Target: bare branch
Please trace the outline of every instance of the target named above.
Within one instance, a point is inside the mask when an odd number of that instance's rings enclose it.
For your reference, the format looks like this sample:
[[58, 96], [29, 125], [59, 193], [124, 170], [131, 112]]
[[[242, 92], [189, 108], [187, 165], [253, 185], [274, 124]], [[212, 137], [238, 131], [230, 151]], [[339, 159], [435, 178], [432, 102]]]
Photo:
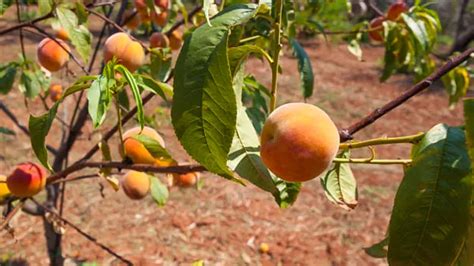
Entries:
[[373, 123], [378, 119], [402, 104], [408, 100], [412, 97], [421, 92], [430, 86], [435, 81], [439, 80], [443, 76], [469, 58], [470, 54], [474, 53], [474, 48], [470, 48], [459, 55], [450, 59], [442, 66], [425, 79], [419, 82], [414, 86], [396, 98], [381, 107], [376, 109], [371, 113], [349, 127], [340, 131], [340, 137], [342, 142], [352, 139], [352, 135], [357, 132]]
[[8, 224], [15, 215], [22, 207], [23, 206], [26, 199], [22, 199], [15, 207], [14, 209], [10, 211], [3, 221], [1, 222], [0, 226], [0, 230], [3, 230]]

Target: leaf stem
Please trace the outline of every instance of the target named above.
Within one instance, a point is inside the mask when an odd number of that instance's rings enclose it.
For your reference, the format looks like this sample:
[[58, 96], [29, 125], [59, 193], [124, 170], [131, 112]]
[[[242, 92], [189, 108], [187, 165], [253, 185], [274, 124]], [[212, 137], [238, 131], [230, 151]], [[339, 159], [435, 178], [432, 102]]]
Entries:
[[418, 134], [399, 137], [384, 137], [367, 140], [361, 141], [356, 141], [345, 143], [340, 144], [339, 148], [342, 149], [350, 149], [361, 148], [369, 146], [384, 145], [388, 144], [407, 143], [415, 144], [416, 143], [422, 139], [425, 133], [423, 132], [418, 133]]
[[276, 0], [275, 9], [275, 21], [273, 26], [274, 28], [274, 41], [272, 50], [273, 54], [272, 73], [272, 86], [270, 104], [270, 113], [276, 108], [277, 94], [278, 66], [279, 68], [279, 55], [282, 47], [281, 40], [281, 22], [282, 18], [283, 0]]
[[390, 164], [402, 164], [406, 165], [411, 163], [413, 161], [410, 159], [380, 159], [364, 158], [360, 159], [346, 158], [335, 158], [332, 162], [339, 163], [344, 163], [365, 164], [385, 164], [383, 165]]

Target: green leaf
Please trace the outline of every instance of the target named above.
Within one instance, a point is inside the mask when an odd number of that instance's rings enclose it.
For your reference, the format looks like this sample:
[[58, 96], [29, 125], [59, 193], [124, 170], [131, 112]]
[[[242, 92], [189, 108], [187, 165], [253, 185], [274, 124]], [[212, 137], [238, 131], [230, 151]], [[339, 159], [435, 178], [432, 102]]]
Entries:
[[314, 78], [313, 71], [310, 58], [302, 46], [301, 46], [296, 39], [290, 39], [290, 43], [293, 50], [293, 55], [297, 58], [298, 62], [298, 70], [300, 74], [301, 85], [300, 86], [303, 93], [304, 99], [308, 98], [312, 95], [314, 86]]
[[385, 81], [393, 74], [396, 69], [397, 65], [395, 53], [398, 47], [399, 38], [400, 34], [400, 28], [394, 23], [388, 22], [384, 22], [384, 42], [385, 46], [384, 63], [384, 67], [382, 75], [380, 78], [380, 81]]
[[66, 8], [62, 7], [58, 7], [56, 10], [56, 15], [62, 27], [68, 32], [71, 43], [72, 43], [77, 51], [84, 61], [88, 61], [90, 56], [91, 50], [92, 35], [88, 29], [84, 26], [78, 24], [78, 18], [74, 12]]
[[52, 10], [53, 1], [51, 0], [38, 0], [39, 14], [40, 16], [44, 15], [48, 13]]
[[149, 77], [142, 75], [136, 75], [135, 77], [137, 81], [138, 86], [144, 89], [145, 90], [152, 92], [162, 97], [164, 100], [169, 101], [173, 96], [173, 89], [169, 84], [161, 82], [156, 81], [153, 79]]
[[187, 152], [197, 161], [210, 171], [230, 179], [234, 176], [227, 166], [227, 158], [235, 131], [237, 111], [235, 96], [232, 86], [232, 78], [227, 55], [227, 42], [231, 27], [244, 22], [252, 17], [257, 5], [249, 4], [247, 5], [233, 5], [228, 7], [217, 16], [212, 19], [212, 27], [205, 23], [192, 33], [186, 39], [177, 61], [175, 70], [174, 95], [171, 116], [176, 135]]
[[206, 20], [207, 24], [212, 27], [211, 20], [210, 22], [210, 17], [209, 13], [211, 5], [214, 1], [208, 0], [203, 0], [202, 10], [203, 10]]
[[423, 139], [414, 148], [412, 154], [413, 160], [412, 165], [406, 168], [405, 175], [397, 192], [389, 227], [389, 239], [388, 260], [391, 265], [451, 265], [461, 250], [465, 236], [468, 232], [472, 192], [470, 163], [466, 147], [464, 131], [462, 129], [439, 124], [426, 133]]
[[349, 52], [355, 56], [359, 60], [357, 61], [362, 61], [362, 51], [360, 45], [360, 44], [356, 39], [352, 39], [348, 45], [347, 47]]
[[380, 242], [375, 244], [370, 247], [366, 248], [364, 248], [365, 252], [370, 256], [376, 258], [386, 258], [387, 256], [387, 249], [389, 238], [387, 237], [381, 241]]
[[283, 180], [278, 178], [279, 179], [274, 180], [275, 183], [279, 192], [279, 197], [277, 198], [277, 202], [281, 209], [282, 208], [286, 208], [292, 205], [296, 200], [298, 196], [301, 189], [302, 183], [297, 183], [287, 182]]
[[0, 15], [3, 15], [8, 7], [9, 7], [15, 2], [12, 0], [0, 0]]
[[[473, 173], [474, 165], [474, 98], [466, 98], [464, 101], [464, 111], [465, 125], [466, 141], [468, 149], [468, 153], [470, 157], [471, 161], [471, 186], [474, 182], [474, 171]], [[457, 259], [456, 264], [458, 266], [470, 265], [474, 265], [474, 202], [474, 187], [471, 195], [471, 199], [469, 231], [465, 237], [462, 250]]]
[[31, 142], [33, 150], [38, 159], [47, 169], [52, 170], [48, 160], [48, 155], [45, 142], [46, 137], [48, 134], [51, 127], [53, 121], [56, 115], [59, 104], [57, 101], [48, 112], [40, 116], [35, 116], [31, 115], [29, 119], [29, 129]]
[[102, 124], [106, 116], [107, 111], [110, 107], [111, 99], [110, 87], [111, 83], [109, 79], [104, 76], [100, 76], [94, 81], [93, 81], [87, 93], [88, 105], [88, 111], [90, 116], [91, 116], [94, 127], [95, 128]]
[[23, 93], [25, 96], [31, 99], [35, 98], [40, 92], [41, 90], [41, 84], [39, 78], [36, 74], [36, 73], [29, 70], [24, 70], [20, 78], [19, 88]]
[[[334, 163], [334, 165], [320, 180], [323, 187], [326, 195], [329, 200], [344, 209], [349, 210], [353, 209], [357, 206], [358, 202], [357, 200], [358, 196], [357, 188], [357, 184], [352, 172], [349, 164], [345, 163]], [[346, 150], [338, 155], [338, 158], [350, 158], [350, 150]]]
[[16, 135], [15, 132], [8, 128], [4, 127], [0, 127], [0, 134], [9, 135]]
[[150, 188], [151, 196], [160, 207], [165, 205], [168, 199], [169, 195], [168, 189], [167, 188], [158, 178], [154, 176], [150, 176], [151, 187]]
[[401, 16], [403, 20], [406, 24], [408, 28], [411, 33], [415, 38], [422, 49], [423, 51], [427, 51], [429, 42], [428, 37], [426, 30], [422, 21], [417, 21], [412, 18], [408, 15], [402, 12]]
[[248, 56], [248, 55], [252, 53], [256, 54], [260, 56], [265, 56], [266, 52], [261, 48], [255, 45], [243, 45], [241, 46], [229, 48], [228, 52], [229, 62], [230, 69], [232, 73], [232, 76], [235, 76], [237, 71], [238, 71], [239, 67], [245, 60]]
[[153, 78], [162, 82], [168, 79], [171, 73], [172, 65], [172, 55], [170, 49], [154, 49], [150, 54], [150, 73]]
[[137, 135], [133, 137], [133, 138], [143, 144], [153, 157], [160, 160], [160, 161], [164, 161], [173, 162], [174, 160], [172, 157], [165, 148], [161, 146], [159, 142], [152, 138], [144, 135]]
[[16, 75], [17, 71], [17, 64], [15, 63], [10, 63], [0, 67], [0, 94], [8, 94], [12, 87], [15, 80]]
[[457, 102], [464, 96], [465, 96], [469, 87], [470, 81], [469, 73], [465, 67], [458, 67], [449, 72], [441, 78], [446, 91], [449, 96], [449, 104], [450, 108], [454, 108]]
[[131, 72], [125, 67], [121, 65], [115, 65], [115, 70], [121, 73], [125, 78], [131, 89], [134, 99], [136, 103], [137, 111], [137, 118], [142, 130], [145, 123], [145, 119], [144, 115], [142, 98], [141, 97], [141, 93], [138, 87], [137, 82], [135, 78]]

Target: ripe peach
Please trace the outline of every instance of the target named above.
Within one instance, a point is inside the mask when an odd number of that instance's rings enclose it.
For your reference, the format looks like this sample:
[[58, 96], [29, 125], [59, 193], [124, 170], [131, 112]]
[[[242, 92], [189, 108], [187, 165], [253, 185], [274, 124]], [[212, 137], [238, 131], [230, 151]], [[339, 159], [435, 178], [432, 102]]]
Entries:
[[293, 182], [300, 182], [309, 180], [316, 177], [326, 170], [336, 155], [339, 145], [339, 136], [338, 131], [334, 123], [326, 113], [318, 107], [304, 103], [290, 103], [279, 107], [270, 114], [264, 125], [261, 136], [261, 156], [264, 163], [270, 170], [282, 179]]
[[131, 40], [129, 36], [126, 33], [120, 32], [114, 34], [107, 39], [104, 46], [104, 59], [106, 62], [110, 60], [114, 57], [118, 58], [118, 62], [124, 65], [128, 70], [132, 72], [139, 68], [143, 64], [145, 59], [145, 55], [144, 51], [142, 47], [138, 42]]
[[43, 67], [52, 72], [58, 71], [66, 64], [69, 59], [69, 53], [66, 51], [70, 51], [69, 46], [63, 41], [58, 39], [57, 41], [64, 47], [68, 50], [65, 50], [56, 42], [49, 38], [44, 38], [39, 44], [37, 48], [37, 55], [39, 62]]
[[165, 147], [165, 143], [162, 137], [152, 128], [148, 127], [144, 127], [140, 134], [140, 127], [135, 127], [125, 132], [123, 136], [124, 142], [124, 146], [125, 156], [131, 159], [133, 163], [140, 164], [158, 164], [157, 159], [153, 157], [143, 144], [137, 140], [131, 137], [139, 135], [143, 135], [152, 138], [160, 143], [161, 147]]
[[9, 190], [7, 185], [6, 182], [6, 176], [2, 175], [0, 175], [0, 202], [2, 198], [4, 198], [10, 194], [10, 190]]
[[173, 50], [177, 50], [181, 47], [183, 39], [182, 33], [176, 30], [174, 31], [173, 31], [169, 37], [170, 48]]
[[137, 200], [144, 198], [147, 194], [150, 188], [150, 180], [149, 176], [145, 173], [136, 171], [129, 171], [125, 176], [122, 182], [122, 186], [125, 193], [130, 199]]
[[150, 37], [150, 47], [153, 48], [158, 48], [156, 47], [164, 48], [169, 46], [169, 41], [168, 37], [164, 34], [160, 32], [154, 32]]
[[59, 100], [61, 98], [63, 89], [62, 90], [62, 85], [58, 84], [52, 84], [49, 89], [49, 95], [51, 100], [55, 102]]
[[[154, 3], [157, 6], [162, 9], [168, 9], [169, 5], [169, 0], [155, 0]], [[138, 9], [146, 9], [147, 5], [145, 0], [135, 0], [135, 7]]]
[[67, 41], [69, 40], [69, 35], [67, 31], [63, 28], [61, 28], [56, 31], [56, 37], [62, 40]]
[[134, 14], [134, 11], [132, 10], [126, 10], [123, 17], [124, 17], [124, 22], [126, 22], [125, 26], [129, 29], [131, 30], [135, 30], [141, 23], [141, 22], [139, 14]]
[[385, 20], [386, 19], [382, 16], [380, 16], [376, 18], [372, 19], [369, 25], [369, 30], [368, 34], [370, 39], [377, 42], [382, 42], [384, 38], [383, 37], [384, 33], [383, 35], [384, 30], [383, 27], [383, 23]]
[[200, 177], [200, 174], [197, 172], [189, 172], [191, 173], [181, 174], [173, 174], [173, 184], [174, 184], [181, 187], [188, 187], [195, 186], [198, 181]]
[[388, 20], [395, 21], [399, 18], [400, 15], [408, 10], [408, 7], [404, 0], [400, 0], [395, 3], [394, 3], [388, 8], [387, 15]]
[[147, 0], [135, 0], [135, 7], [138, 9], [145, 9], [147, 8], [146, 1]]
[[153, 22], [157, 25], [161, 27], [164, 27], [167, 23], [168, 16], [168, 12], [167, 11], [163, 11], [159, 14], [155, 13], [157, 12], [152, 12], [151, 18]]
[[47, 174], [43, 167], [34, 163], [28, 162], [19, 164], [13, 172], [7, 178], [7, 185], [12, 194], [19, 197], [30, 197], [36, 194], [41, 191], [44, 187], [46, 183], [46, 178]]

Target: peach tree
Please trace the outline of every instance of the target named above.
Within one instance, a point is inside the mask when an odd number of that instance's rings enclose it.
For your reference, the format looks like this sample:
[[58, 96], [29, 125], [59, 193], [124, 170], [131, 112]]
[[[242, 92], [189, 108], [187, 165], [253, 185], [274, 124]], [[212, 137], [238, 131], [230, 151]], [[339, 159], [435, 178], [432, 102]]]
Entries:
[[[51, 265], [62, 264], [61, 233], [64, 226], [69, 226], [127, 264], [132, 263], [98, 241], [61, 216], [66, 186], [69, 181], [99, 176], [106, 179], [114, 190], [120, 190], [119, 170], [129, 170], [121, 182], [124, 191], [131, 199], [140, 199], [150, 193], [159, 206], [166, 204], [169, 193], [162, 174], [171, 174], [178, 185], [188, 181], [177, 179], [187, 174], [196, 179], [197, 173], [206, 171], [242, 185], [250, 183], [271, 195], [280, 208], [290, 207], [297, 198], [303, 182], [318, 177], [329, 200], [339, 207], [352, 211], [358, 204], [356, 178], [350, 169], [350, 164], [397, 164], [403, 167], [404, 175], [396, 194], [386, 238], [366, 250], [370, 256], [386, 257], [390, 265], [472, 265], [474, 261], [473, 167], [474, 163], [474, 99], [469, 96], [468, 60], [474, 52], [471, 48], [449, 59], [437, 68], [431, 54], [441, 28], [436, 12], [417, 1], [411, 8], [399, 0], [375, 21], [355, 24], [351, 30], [340, 32], [347, 36], [349, 51], [362, 59], [360, 43], [368, 38], [385, 46], [384, 67], [381, 80], [386, 80], [395, 72], [415, 73], [417, 83], [397, 97], [348, 127], [337, 130], [328, 115], [315, 106], [297, 102], [298, 108], [278, 107], [278, 74], [286, 68], [278, 62], [283, 48], [289, 46], [298, 63], [302, 100], [312, 96], [315, 82], [310, 58], [296, 36], [300, 32], [310, 30], [328, 35], [338, 32], [325, 29], [333, 22], [324, 18], [328, 15], [340, 17], [346, 1], [244, 1], [217, 2], [206, 0], [200, 5], [178, 1], [62, 1], [52, 0], [22, 1], [0, 1], [0, 14], [15, 8], [17, 24], [0, 29], [0, 35], [18, 31], [21, 53], [18, 60], [2, 63], [0, 70], [0, 94], [8, 94], [16, 85], [27, 101], [41, 101], [45, 109], [43, 115], [29, 115], [28, 126], [24, 126], [0, 98], [0, 109], [21, 131], [30, 136], [32, 149], [41, 166], [32, 163], [18, 167], [8, 176], [0, 179], [0, 190], [5, 208], [1, 229], [9, 228], [9, 221], [19, 210], [43, 216]], [[462, 100], [465, 120], [463, 125], [438, 125], [412, 135], [356, 140], [354, 135], [429, 87], [437, 80], [442, 80], [448, 92], [451, 106]], [[161, 97], [171, 109], [171, 120], [177, 139], [197, 164], [183, 164], [177, 161], [159, 134], [147, 127], [149, 118], [143, 107], [154, 97]], [[89, 120], [95, 130], [102, 130], [101, 140], [74, 162], [69, 161], [70, 153]], [[248, 57], [256, 57], [268, 63], [273, 80], [269, 89], [243, 68]], [[409, 159], [378, 158], [374, 148], [379, 145], [395, 145], [401, 143], [413, 144]], [[45, 39], [37, 47], [37, 59], [27, 57], [23, 38], [27, 32]], [[51, 76], [62, 74], [74, 80], [64, 90], [51, 86]], [[46, 142], [53, 126], [63, 130], [61, 140], [57, 148]], [[90, 33], [89, 19], [92, 15], [104, 24], [97, 38]], [[373, 154], [368, 158], [353, 158], [351, 150], [369, 148]], [[139, 128], [124, 133], [124, 124], [136, 119]], [[107, 143], [116, 135], [120, 141], [118, 154]], [[46, 202], [40, 202], [33, 196], [44, 188], [47, 193]], [[95, 175], [78, 175], [85, 168], [98, 169]], [[105, 132], [105, 120], [116, 119], [116, 125]], [[1, 126], [0, 134], [12, 134], [12, 129]], [[63, 120], [65, 108], [73, 110], [67, 121]], [[100, 150], [102, 160], [90, 160]], [[101, 59], [100, 71], [94, 73], [94, 66]], [[179, 50], [179, 55], [173, 64], [172, 52]], [[268, 149], [264, 147], [268, 140], [275, 142]], [[184, 42], [181, 33], [181, 25], [185, 25]], [[47, 96], [54, 100], [48, 105]]]

